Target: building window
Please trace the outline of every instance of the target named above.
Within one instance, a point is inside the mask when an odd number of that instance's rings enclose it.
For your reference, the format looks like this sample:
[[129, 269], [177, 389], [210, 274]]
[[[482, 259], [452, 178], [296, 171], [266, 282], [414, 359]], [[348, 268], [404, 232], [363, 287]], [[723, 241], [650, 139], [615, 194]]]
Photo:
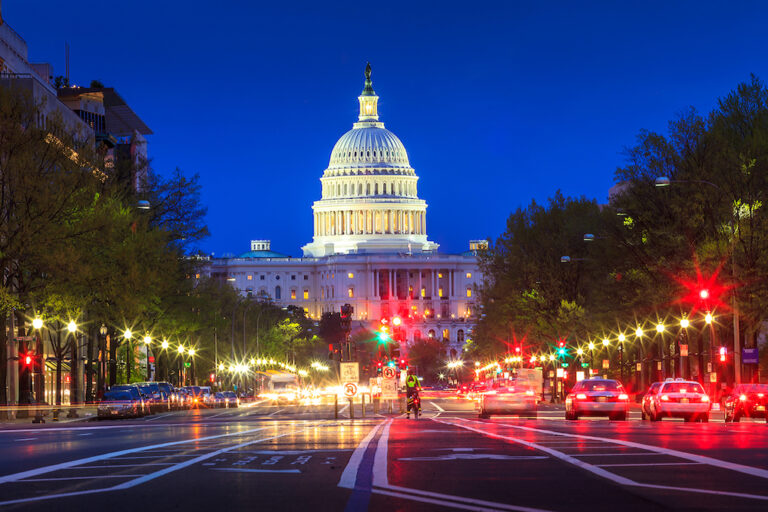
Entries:
[[309, 290], [304, 288], [303, 295], [304, 300], [308, 300], [309, 298]]
[[413, 286], [409, 286], [408, 291], [409, 298], [413, 299]]
[[442, 273], [438, 273], [438, 278], [443, 278], [443, 274]]
[[304, 275], [304, 279], [305, 281], [308, 280], [308, 275]]
[[348, 274], [348, 278], [351, 279], [355, 278], [354, 277], [354, 273], [350, 272]]
[[276, 280], [278, 280], [281, 278], [279, 277], [281, 276], [277, 275], [275, 277]]
[[449, 329], [444, 329], [442, 335], [443, 333], [443, 340], [449, 341], [450, 339]]
[[428, 332], [428, 338], [430, 339], [434, 339], [435, 335], [435, 331], [432, 329], [431, 328]]
[[426, 288], [423, 286], [422, 285], [421, 292], [421, 296], [423, 299], [426, 295]]
[[277, 300], [281, 300], [281, 288], [280, 286], [276, 286], [275, 289], [275, 299]]
[[292, 275], [291, 278], [291, 280], [296, 280], [296, 275]]
[[438, 289], [438, 297], [443, 297], [443, 289], [444, 288], [440, 287]]
[[200, 278], [200, 274], [198, 272], [196, 275], [195, 273], [195, 278], [198, 279]]
[[463, 329], [459, 329], [457, 332], [457, 341], [460, 342], [464, 342], [464, 333]]
[[472, 291], [471, 287], [467, 287], [466, 290], [466, 296], [469, 298], [473, 297], [472, 296]]
[[467, 272], [466, 274], [466, 278], [469, 279], [473, 278], [472, 277], [472, 273], [471, 272]]
[[297, 295], [296, 296], [296, 291], [297, 290], [293, 289], [291, 291], [291, 299], [294, 300], [295, 300]]
[[348, 290], [348, 297], [350, 298], [354, 298], [354, 289], [353, 287], [349, 287]]
[[265, 276], [264, 275], [260, 275], [260, 280], [265, 280]]
[[250, 274], [247, 275], [247, 280], [251, 281], [253, 278], [254, 277]]

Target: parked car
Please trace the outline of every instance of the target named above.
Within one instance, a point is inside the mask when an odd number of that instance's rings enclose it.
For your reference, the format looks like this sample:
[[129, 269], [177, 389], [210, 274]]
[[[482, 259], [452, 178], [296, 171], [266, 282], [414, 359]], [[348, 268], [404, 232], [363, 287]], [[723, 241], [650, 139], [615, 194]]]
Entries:
[[211, 403], [211, 407], [218, 408], [222, 408], [226, 407], [226, 400], [222, 392], [216, 392], [212, 394]]
[[134, 396], [129, 390], [111, 390], [106, 392], [101, 400], [97, 403], [97, 419], [105, 418], [134, 417], [139, 417], [142, 415], [141, 410], [141, 401]]
[[612, 420], [626, 421], [628, 415], [629, 407], [629, 397], [621, 384], [617, 380], [597, 378], [590, 378], [577, 382], [566, 397], [565, 404], [565, 420], [576, 420], [581, 416], [606, 416]]
[[157, 382], [141, 382], [136, 384], [141, 388], [147, 390], [152, 399], [151, 406], [154, 412], [165, 412], [170, 410], [170, 396], [162, 390]]
[[140, 412], [139, 416], [143, 416], [151, 414], [149, 403], [145, 399], [145, 397], [138, 386], [134, 384], [125, 384], [123, 385], [115, 385], [109, 388], [109, 391], [126, 391], [130, 393], [133, 400], [137, 400], [140, 404], [139, 410]]
[[525, 384], [512, 382], [507, 386], [501, 387], [485, 392], [480, 396], [479, 407], [479, 418], [488, 418], [492, 414], [496, 415], [501, 414], [516, 414], [521, 416], [537, 418], [537, 398], [534, 388]]
[[711, 405], [709, 396], [705, 392], [701, 384], [695, 381], [688, 381], [681, 379], [666, 379], [652, 395], [649, 389], [647, 394], [648, 408], [648, 418], [652, 421], [659, 421], [664, 417], [680, 417], [687, 421], [697, 420], [703, 422], [708, 422]]
[[641, 400], [641, 416], [643, 420], [649, 419], [650, 415], [650, 404], [651, 398], [657, 394], [662, 382], [656, 382], [651, 384], [648, 391], [644, 394]]
[[730, 395], [726, 397], [724, 402], [725, 418], [725, 422], [739, 422], [742, 417], [755, 418], [764, 418], [768, 423], [768, 414], [765, 412], [768, 407], [768, 384], [741, 384], [734, 387]]
[[170, 409], [173, 410], [178, 410], [183, 408], [180, 402], [180, 397], [178, 391], [168, 382], [161, 381], [156, 383], [158, 384], [160, 390], [168, 396]]

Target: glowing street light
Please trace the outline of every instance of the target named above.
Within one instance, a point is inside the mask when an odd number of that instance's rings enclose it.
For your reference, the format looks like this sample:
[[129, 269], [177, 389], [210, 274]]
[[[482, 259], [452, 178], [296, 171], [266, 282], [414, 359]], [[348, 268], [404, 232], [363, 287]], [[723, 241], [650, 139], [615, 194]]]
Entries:
[[145, 345], [149, 345], [151, 342], [151, 337], [148, 335], [146, 335], [143, 339], [143, 341]]
[[713, 318], [712, 314], [708, 312], [705, 317], [705, 323], [710, 324], [712, 323], [713, 319]]
[[169, 342], [165, 339], [164, 339], [161, 344], [162, 349], [168, 349], [169, 345]]
[[75, 333], [77, 330], [77, 325], [74, 321], [70, 321], [67, 325], [67, 328], [68, 332], [73, 333]]
[[603, 346], [607, 347], [610, 343], [609, 339], [608, 338], [604, 338], [602, 341]]
[[132, 333], [130, 329], [126, 329], [123, 336], [125, 339], [130, 340], [132, 336]]
[[43, 323], [42, 319], [38, 318], [34, 318], [32, 322], [32, 325], [34, 329], [38, 330], [42, 328], [43, 327]]
[[689, 321], [687, 318], [683, 318], [680, 322], [681, 329], [682, 328], [688, 328], [689, 326]]
[[635, 332], [635, 336], [638, 338], [642, 337], [644, 333], [642, 329], [643, 328], [638, 327]]
[[588, 348], [590, 351], [594, 350], [595, 346], [593, 342], [589, 342], [588, 344]]
[[181, 354], [183, 354], [185, 350], [183, 346], [184, 345], [179, 345], [178, 349], [178, 353]]
[[662, 323], [658, 323], [656, 326], [656, 329], [657, 333], [663, 333], [665, 329], [665, 327]]
[[579, 356], [583, 355], [583, 351], [584, 352], [582, 348], [578, 348], [576, 352]]
[[194, 356], [196, 352], [194, 348], [190, 348], [188, 351], [189, 355], [193, 357], [195, 357]]
[[621, 332], [618, 336], [618, 341], [621, 343], [623, 343], [626, 339], [625, 335], [622, 333]]

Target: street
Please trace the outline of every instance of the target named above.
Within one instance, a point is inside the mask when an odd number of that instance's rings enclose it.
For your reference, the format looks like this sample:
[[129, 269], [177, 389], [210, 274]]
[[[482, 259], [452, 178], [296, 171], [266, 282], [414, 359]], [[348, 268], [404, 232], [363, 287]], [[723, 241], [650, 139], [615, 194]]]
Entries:
[[193, 410], [159, 414], [138, 420], [92, 421], [34, 427], [17, 425], [0, 428], [0, 505], [7, 510], [79, 509], [146, 510], [239, 510], [261, 506], [274, 510], [613, 510], [619, 502], [624, 510], [690, 509], [703, 510], [741, 509], [764, 510], [768, 504], [768, 428], [763, 421], [726, 424], [715, 414], [709, 424], [665, 420], [660, 423], [641, 422], [635, 410], [627, 423], [599, 419], [565, 422], [561, 408], [543, 404], [537, 420], [497, 417], [479, 421], [472, 402], [443, 396], [424, 396], [422, 419], [405, 419], [404, 415], [374, 415], [370, 408], [365, 418], [334, 420], [332, 405], [274, 405], [264, 401], [236, 409]]

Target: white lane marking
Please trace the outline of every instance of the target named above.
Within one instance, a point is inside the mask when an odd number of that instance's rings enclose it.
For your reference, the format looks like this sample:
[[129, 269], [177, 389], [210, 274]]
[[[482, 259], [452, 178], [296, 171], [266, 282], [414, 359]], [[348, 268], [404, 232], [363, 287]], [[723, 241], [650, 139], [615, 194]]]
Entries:
[[623, 456], [662, 456], [665, 454], [650, 452], [638, 452], [616, 453], [589, 453], [581, 454], [573, 453], [568, 455], [576, 457], [600, 457]]
[[299, 474], [302, 472], [298, 469], [280, 470], [254, 469], [237, 468], [210, 468], [217, 471], [241, 472], [246, 473], [280, 473]]
[[238, 450], [232, 453], [243, 454], [272, 455], [303, 455], [309, 453], [318, 453], [341, 452], [351, 452], [355, 450], [350, 448], [351, 449], [319, 449], [297, 450]]
[[97, 469], [111, 468], [130, 467], [136, 467], [136, 468], [148, 466], [159, 466], [172, 465], [176, 463], [168, 462], [170, 463], [147, 463], [125, 464], [104, 465], [82, 466], [66, 468], [64, 469], [69, 470]]
[[338, 487], [353, 489], [355, 486], [358, 470], [365, 452], [374, 437], [380, 428], [386, 423], [391, 423], [390, 419], [385, 422], [380, 423], [373, 428], [359, 444], [351, 456], [339, 480]]
[[377, 486], [385, 487], [389, 485], [387, 470], [388, 456], [388, 440], [391, 423], [391, 420], [385, 423], [380, 437], [378, 443], [374, 457], [373, 470], [372, 485]]
[[177, 454], [167, 453], [169, 454], [164, 454], [148, 456], [126, 456], [116, 457], [115, 460], [120, 460], [120, 461], [124, 460], [135, 459], [156, 459], [160, 458], [183, 457], [193, 457], [198, 455], [196, 454]]
[[17, 442], [26, 441], [36, 440], [38, 438], [34, 438], [34, 437], [32, 438], [22, 438], [14, 440]]
[[701, 463], [693, 462], [672, 462], [670, 463], [633, 463], [611, 464], [598, 464], [595, 466], [604, 467], [633, 467], [654, 466], [652, 467], [661, 466], [671, 466], [694, 465], [701, 465]]
[[344, 405], [339, 411], [338, 410], [339, 414], [340, 414], [346, 410], [349, 406], [349, 404]]
[[[508, 440], [517, 443], [531, 446], [541, 450], [583, 469], [603, 477], [618, 484], [636, 487], [714, 495], [739, 497], [764, 501], [768, 501], [768, 496], [725, 491], [716, 491], [707, 489], [689, 488], [648, 484], [635, 481], [615, 474], [598, 467], [548, 448], [516, 438], [495, 434], [461, 424], [455, 423], [453, 425], [462, 428], [475, 431], [489, 437]], [[554, 432], [505, 424], [497, 424], [550, 434]], [[626, 443], [632, 445], [646, 446], [636, 443], [615, 440], [606, 440], [607, 442]], [[582, 437], [569, 434], [561, 434], [567, 437]], [[466, 420], [481, 424], [487, 425], [489, 423]], [[590, 436], [582, 436], [586, 438], [603, 439]], [[625, 454], [608, 454], [612, 455], [627, 455]], [[658, 455], [668, 455], [663, 452]], [[674, 450], [663, 450], [674, 452]], [[440, 420], [435, 421], [446, 423]], [[687, 455], [683, 452], [678, 452]]]
[[92, 433], [85, 433], [81, 434], [78, 434], [78, 436], [90, 436], [94, 434]]
[[388, 486], [385, 488], [377, 488], [371, 489], [374, 493], [440, 505], [467, 510], [476, 511], [505, 511], [528, 512], [546, 512], [545, 509], [538, 509], [488, 501], [461, 497], [425, 491], [397, 486]]
[[580, 438], [606, 442], [654, 452], [691, 461], [709, 465], [720, 468], [742, 473], [761, 478], [768, 479], [768, 470], [760, 468], [743, 465], [709, 457], [656, 446], [633, 442], [594, 436], [576, 435], [538, 429], [514, 425], [502, 424], [513, 428], [527, 431], [536, 432], [572, 438]]
[[[170, 468], [166, 468], [157, 472], [144, 475], [139, 478], [112, 487], [71, 492], [17, 499], [0, 502], [0, 506], [5, 505], [66, 497], [76, 496], [106, 492], [130, 488], [163, 475], [177, 470], [207, 459], [233, 449], [298, 433], [306, 431], [313, 427], [309, 427], [304, 429], [276, 436], [256, 440], [206, 454], [194, 459], [189, 460]], [[260, 428], [253, 431], [263, 430], [266, 428]], [[333, 424], [327, 424], [324, 426], [333, 426]]]
[[398, 461], [438, 461], [461, 460], [480, 460], [484, 459], [497, 460], [536, 460], [549, 459], [545, 456], [537, 456], [533, 455], [529, 456], [515, 456], [500, 454], [478, 454], [456, 453], [437, 456], [399, 458]]
[[433, 406], [440, 412], [445, 412], [445, 409], [438, 405], [434, 402], [430, 401], [429, 403]]
[[[532, 448], [549, 454], [554, 457], [596, 474], [602, 477], [624, 485], [632, 485], [634, 481], [614, 474], [610, 472], [589, 464], [583, 461], [576, 459], [571, 456], [545, 446], [512, 437], [492, 433], [466, 425], [449, 423], [442, 420], [433, 420], [446, 424], [476, 432], [489, 437], [506, 440]], [[482, 422], [475, 422], [485, 425], [489, 423]]]
[[162, 418], [166, 417], [172, 414], [171, 412], [167, 412], [169, 413], [160, 414], [146, 420], [147, 421], [153, 421]]
[[222, 416], [228, 414], [232, 414], [230, 415], [235, 416], [234, 412], [240, 412], [234, 409], [233, 410], [229, 410], [216, 414], [209, 416], [207, 416], [207, 419], [210, 419]]
[[105, 475], [83, 476], [64, 477], [54, 478], [36, 478], [26, 479], [21, 482], [36, 482], [55, 481], [78, 480], [104, 479], [111, 478], [128, 478], [139, 477], [143, 475], [119, 474], [121, 475]]
[[124, 455], [155, 449], [198, 441], [242, 435], [256, 432], [267, 429], [269, 427], [260, 427], [260, 428], [206, 437], [198, 439], [190, 439], [157, 444], [118, 451], [52, 465], [42, 467], [17, 473], [6, 475], [0, 477], [0, 484], [14, 481], [51, 472], [58, 470], [86, 464]]

